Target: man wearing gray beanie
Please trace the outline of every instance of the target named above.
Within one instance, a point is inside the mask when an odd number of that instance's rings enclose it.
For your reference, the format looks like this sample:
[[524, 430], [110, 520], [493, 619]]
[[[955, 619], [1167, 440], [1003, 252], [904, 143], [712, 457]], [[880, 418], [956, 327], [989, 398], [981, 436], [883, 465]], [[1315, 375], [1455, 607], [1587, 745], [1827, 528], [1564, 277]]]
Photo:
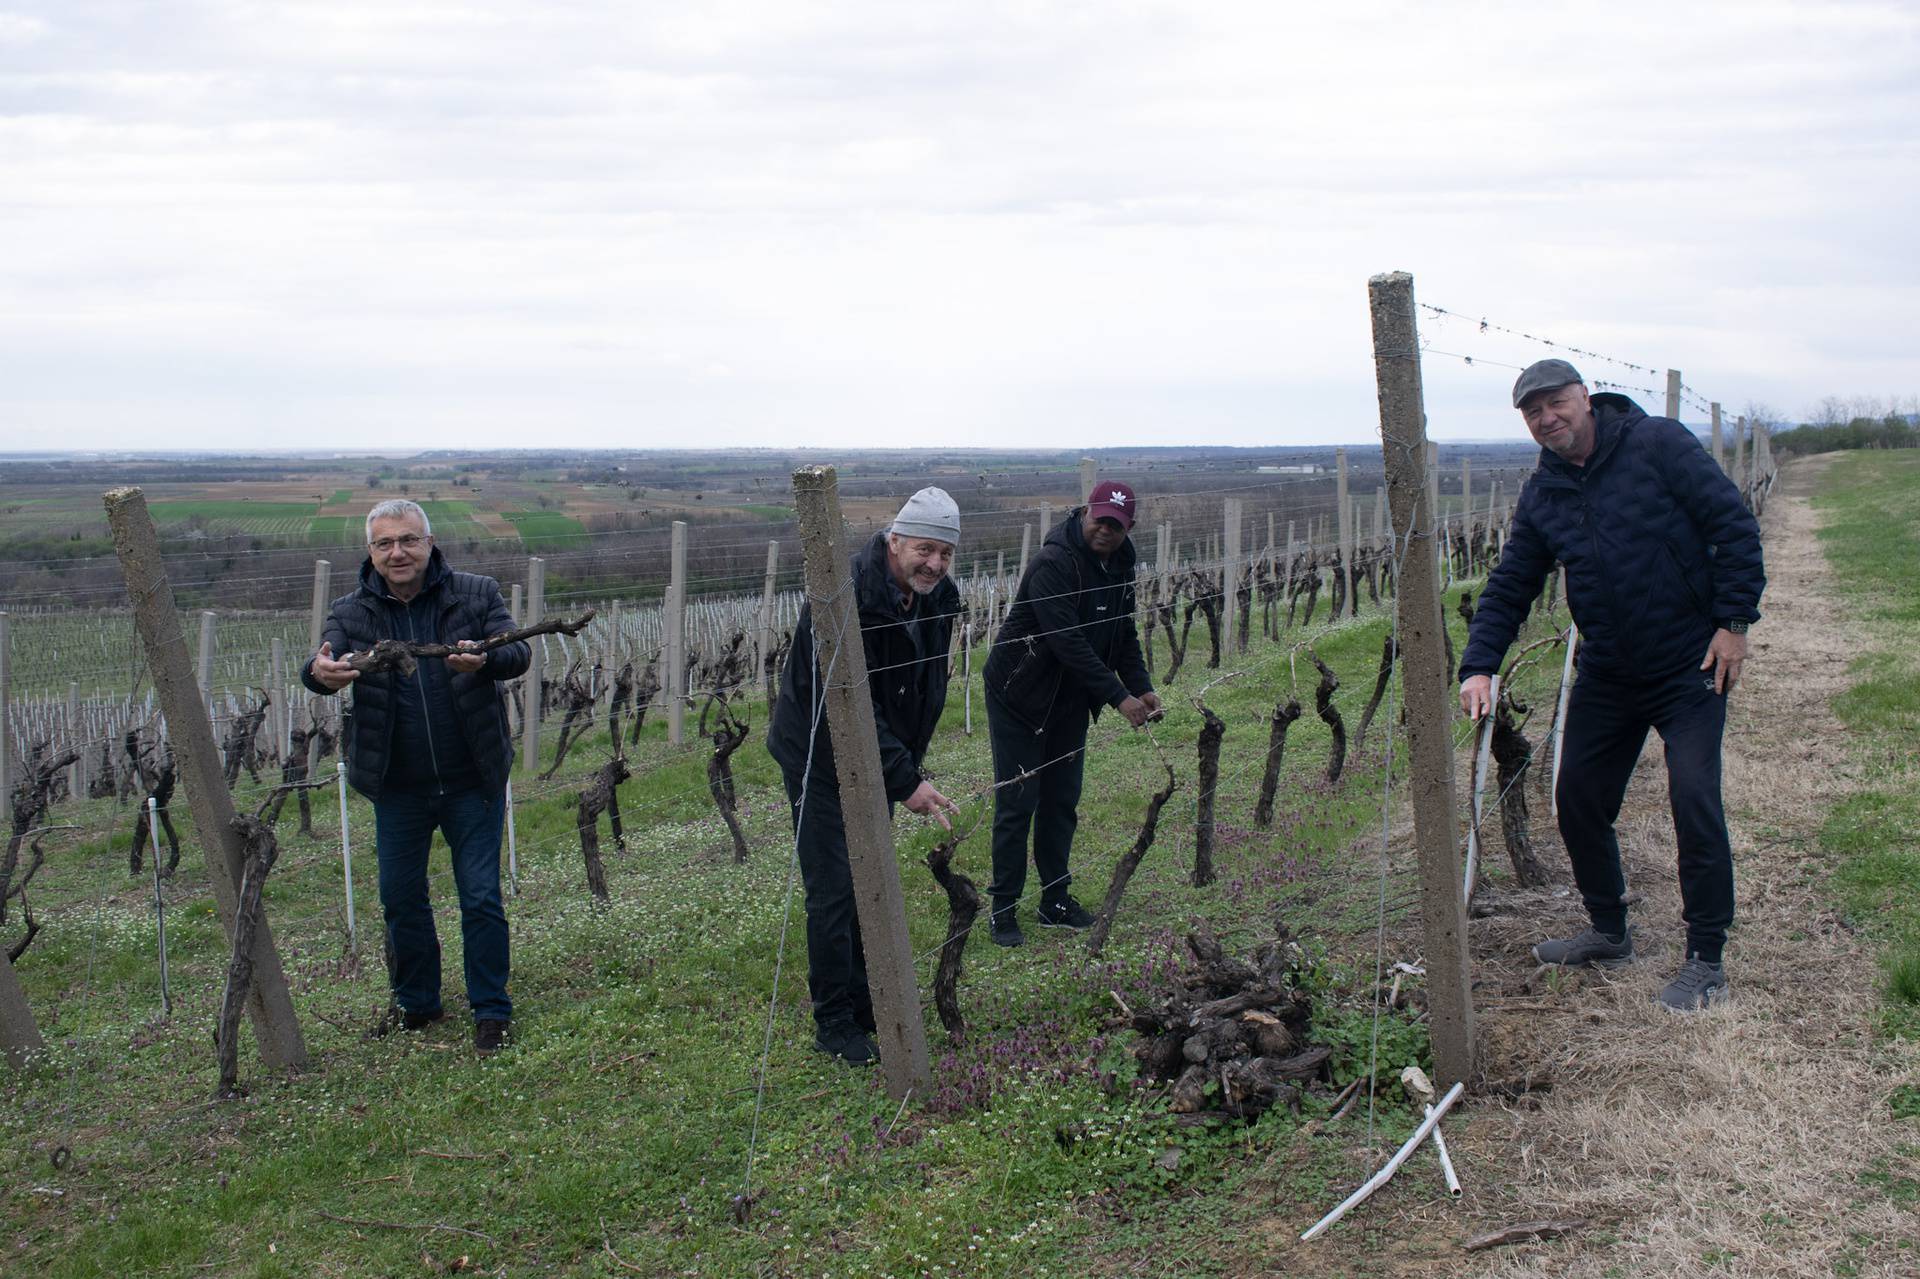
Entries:
[[[890, 807], [898, 802], [945, 825], [954, 805], [921, 776], [920, 767], [944, 708], [951, 641], [961, 596], [947, 575], [959, 536], [959, 511], [951, 495], [930, 486], [912, 495], [886, 531], [877, 533], [851, 557], [850, 567], [873, 703], [883, 779]], [[796, 831], [797, 854], [805, 889], [810, 991], [816, 1023], [816, 1049], [854, 1065], [876, 1062], [875, 1020], [856, 910], [833, 747], [821, 703], [810, 604], [802, 608], [772, 714], [767, 747], [781, 767]]]

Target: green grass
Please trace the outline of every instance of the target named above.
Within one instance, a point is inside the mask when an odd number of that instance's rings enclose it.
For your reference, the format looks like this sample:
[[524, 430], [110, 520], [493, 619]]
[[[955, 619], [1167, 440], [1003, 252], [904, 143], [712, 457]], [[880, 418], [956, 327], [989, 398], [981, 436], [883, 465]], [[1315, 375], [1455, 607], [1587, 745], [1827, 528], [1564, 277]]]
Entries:
[[[1364, 1108], [1316, 1139], [1298, 1133], [1326, 1102], [1211, 1134], [1177, 1125], [1155, 1093], [1136, 1088], [1129, 1032], [1114, 1022], [1111, 991], [1137, 1005], [1160, 989], [1189, 926], [1207, 919], [1242, 953], [1283, 917], [1306, 947], [1320, 1039], [1335, 1048], [1343, 1081], [1369, 1057], [1376, 863], [1351, 845], [1379, 822], [1381, 719], [1366, 759], [1337, 790], [1323, 786], [1328, 729], [1310, 714], [1293, 727], [1276, 828], [1251, 827], [1268, 710], [1295, 687], [1286, 649], [1255, 639], [1246, 676], [1214, 687], [1207, 700], [1227, 721], [1216, 885], [1190, 886], [1193, 750], [1198, 718], [1188, 700], [1208, 678], [1203, 634], [1169, 697], [1174, 713], [1152, 736], [1124, 731], [1110, 714], [1094, 726], [1075, 862], [1081, 896], [1096, 900], [1170, 759], [1186, 780], [1130, 890], [1106, 958], [1087, 964], [1078, 939], [1040, 932], [1021, 951], [971, 944], [960, 992], [972, 1033], [954, 1047], [928, 1013], [936, 1093], [900, 1108], [877, 1075], [832, 1066], [810, 1050], [803, 915], [789, 880], [790, 828], [760, 709], [736, 769], [753, 858], [736, 867], [706, 790], [704, 750], [669, 748], [657, 714], [632, 752], [635, 779], [620, 790], [629, 849], [605, 849], [614, 900], [597, 909], [584, 891], [572, 796], [607, 750], [604, 716], [554, 783], [516, 777], [519, 893], [510, 899], [518, 1043], [489, 1062], [472, 1058], [462, 1017], [459, 926], [443, 852], [435, 855], [434, 889], [451, 1020], [423, 1034], [370, 1043], [359, 1035], [384, 999], [369, 806], [350, 803], [360, 935], [357, 964], [346, 949], [335, 797], [319, 792], [313, 841], [282, 819], [283, 855], [268, 884], [270, 917], [314, 1061], [305, 1074], [275, 1079], [243, 1044], [244, 1099], [215, 1105], [208, 1034], [225, 958], [189, 822], [185, 860], [168, 893], [174, 1015], [160, 1018], [149, 880], [127, 873], [127, 812], [101, 800], [61, 815], [86, 829], [51, 852], [32, 897], [45, 929], [17, 967], [52, 1053], [45, 1069], [0, 1083], [0, 1163], [11, 1269], [55, 1275], [386, 1274], [454, 1263], [526, 1273], [747, 1275], [1062, 1275], [1085, 1271], [1090, 1250], [1175, 1274], [1222, 1273], [1246, 1212], [1310, 1220], [1363, 1175]], [[923, 990], [946, 928], [946, 904], [921, 863], [934, 834], [904, 813], [896, 828], [909, 928]], [[977, 681], [970, 737], [957, 684], [928, 762], [950, 795], [977, 796], [992, 775]], [[1371, 688], [1383, 624], [1376, 619], [1319, 636], [1350, 727]], [[1382, 1078], [1427, 1057], [1425, 1027], [1396, 1012], [1380, 1028]], [[983, 826], [960, 851], [960, 868], [985, 883], [989, 834]], [[1378, 1117], [1383, 1141], [1409, 1130], [1413, 1117], [1395, 1100]], [[755, 1129], [756, 1084], [775, 989], [765, 1093]], [[753, 1144], [752, 1211], [735, 1219]], [[1395, 871], [1393, 901], [1411, 900], [1411, 868]], [[260, 791], [243, 778], [236, 802], [251, 809]], [[54, 1146], [71, 1146], [73, 1163], [53, 1169]]]
[[1855, 681], [1833, 706], [1850, 733], [1868, 785], [1836, 806], [1819, 832], [1822, 848], [1834, 858], [1833, 882], [1850, 920], [1880, 940], [1885, 971], [1885, 1019], [1890, 1033], [1920, 1034], [1920, 893], [1920, 772], [1913, 745], [1920, 740], [1920, 665], [1910, 644], [1914, 624], [1920, 621], [1920, 576], [1913, 567], [1920, 558], [1920, 454], [1902, 451], [1847, 454], [1834, 460], [1815, 500], [1823, 519], [1820, 536], [1851, 610], [1873, 636], [1870, 650], [1854, 656], [1850, 669]]
[[536, 553], [583, 548], [590, 543], [586, 528], [577, 520], [558, 511], [503, 511], [504, 517], [514, 525], [528, 551]]

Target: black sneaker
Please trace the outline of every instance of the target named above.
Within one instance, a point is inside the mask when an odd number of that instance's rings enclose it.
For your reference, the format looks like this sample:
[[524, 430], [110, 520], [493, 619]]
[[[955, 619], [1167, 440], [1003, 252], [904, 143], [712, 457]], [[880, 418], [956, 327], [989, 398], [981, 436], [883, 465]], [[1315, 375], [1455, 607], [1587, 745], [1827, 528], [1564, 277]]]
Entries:
[[1063, 900], [1051, 904], [1043, 903], [1037, 912], [1038, 921], [1041, 927], [1080, 930], [1092, 927], [1096, 921], [1094, 916], [1072, 897], [1067, 895]]
[[1727, 998], [1729, 990], [1723, 964], [1707, 962], [1695, 956], [1690, 956], [1679, 972], [1657, 996], [1657, 1002], [1669, 1011], [1677, 1013], [1692, 1013], [1717, 1005]]
[[837, 1022], [817, 1028], [814, 1044], [815, 1049], [850, 1065], [863, 1066], [875, 1064], [880, 1058], [877, 1047], [865, 1031], [852, 1022]]
[[495, 1018], [486, 1018], [475, 1021], [474, 1046], [477, 1054], [484, 1056], [498, 1052], [507, 1043], [509, 1036], [509, 1021]]
[[443, 1010], [427, 1013], [409, 1012], [394, 1004], [389, 1006], [379, 1019], [366, 1033], [366, 1038], [373, 1040], [384, 1038], [397, 1032], [418, 1032], [446, 1018]]
[[1024, 944], [1025, 938], [1017, 919], [1017, 910], [1015, 906], [1010, 905], [1004, 908], [994, 910], [991, 915], [990, 924], [990, 938], [996, 944], [1003, 947], [1018, 947]]
[[1633, 937], [1630, 927], [1618, 940], [1590, 927], [1573, 937], [1546, 940], [1533, 947], [1533, 956], [1538, 963], [1572, 967], [1591, 966], [1603, 968], [1617, 968], [1629, 965], [1634, 961]]

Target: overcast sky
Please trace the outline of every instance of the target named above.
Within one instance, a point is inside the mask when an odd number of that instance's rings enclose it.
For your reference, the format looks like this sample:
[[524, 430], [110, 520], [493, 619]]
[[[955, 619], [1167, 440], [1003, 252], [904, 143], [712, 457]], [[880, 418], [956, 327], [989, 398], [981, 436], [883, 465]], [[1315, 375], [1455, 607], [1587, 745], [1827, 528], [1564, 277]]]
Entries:
[[[903, 3], [309, 0], [0, 0], [0, 448], [297, 447], [1268, 444], [1377, 439], [1366, 280], [1384, 269], [1413, 271], [1419, 300], [1644, 366], [1680, 368], [1698, 398], [1800, 416], [1827, 396], [1920, 394], [1920, 261], [1912, 231], [1920, 194], [1920, 9], [1911, 4], [1659, 4]], [[1428, 409], [1436, 437], [1524, 436], [1506, 398], [1516, 367], [1555, 350], [1423, 313]], [[1581, 358], [1587, 378], [1662, 389], [1665, 376]]]

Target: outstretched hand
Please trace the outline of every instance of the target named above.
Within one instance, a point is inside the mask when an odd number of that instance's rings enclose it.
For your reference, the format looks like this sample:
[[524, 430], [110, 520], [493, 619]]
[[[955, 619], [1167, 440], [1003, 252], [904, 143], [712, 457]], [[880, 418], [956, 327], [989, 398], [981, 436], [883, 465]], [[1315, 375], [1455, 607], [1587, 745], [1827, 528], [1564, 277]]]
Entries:
[[352, 668], [344, 659], [353, 655], [347, 653], [340, 659], [335, 659], [329, 642], [323, 642], [311, 664], [311, 671], [316, 681], [335, 693], [359, 678], [360, 672]]
[[909, 810], [920, 815], [933, 817], [946, 830], [953, 829], [946, 813], [958, 812], [958, 806], [935, 788], [927, 780], [922, 780], [917, 788], [904, 802]]

